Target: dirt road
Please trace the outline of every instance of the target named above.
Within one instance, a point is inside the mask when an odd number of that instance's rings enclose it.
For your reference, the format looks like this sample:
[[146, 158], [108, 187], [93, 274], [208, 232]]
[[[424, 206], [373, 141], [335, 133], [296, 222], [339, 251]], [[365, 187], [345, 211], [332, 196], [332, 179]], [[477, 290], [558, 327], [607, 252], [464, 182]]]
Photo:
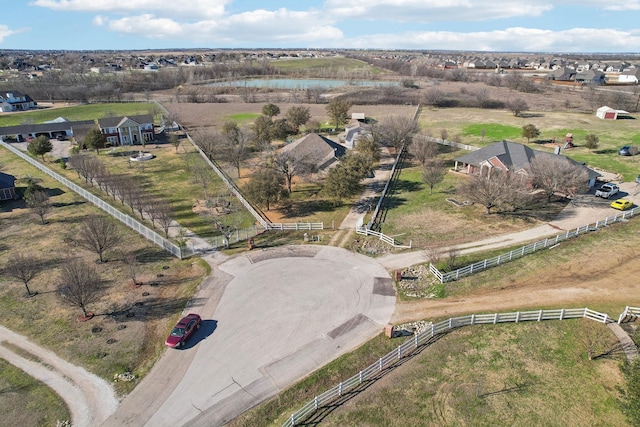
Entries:
[[[110, 384], [93, 374], [60, 358], [52, 352], [41, 347], [30, 341], [25, 337], [0, 326], [0, 357], [52, 388], [65, 402], [69, 409], [73, 426], [81, 427], [85, 426], [89, 427], [99, 425], [117, 409], [118, 400]], [[21, 349], [20, 354], [7, 347], [6, 342]]]

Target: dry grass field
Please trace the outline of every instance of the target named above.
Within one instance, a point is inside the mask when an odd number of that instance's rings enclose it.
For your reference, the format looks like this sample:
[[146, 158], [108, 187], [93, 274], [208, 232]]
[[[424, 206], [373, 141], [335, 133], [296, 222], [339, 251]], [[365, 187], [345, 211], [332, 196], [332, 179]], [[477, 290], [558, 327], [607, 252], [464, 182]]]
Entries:
[[[115, 373], [130, 371], [143, 376], [164, 349], [164, 338], [207, 271], [204, 265], [196, 260], [177, 260], [126, 227], [118, 225], [121, 243], [106, 255], [108, 262], [98, 264], [96, 255], [72, 243], [82, 219], [89, 214], [100, 214], [99, 210], [2, 148], [0, 158], [4, 173], [14, 174], [18, 179], [18, 188], [26, 186], [24, 179], [30, 176], [48, 191], [53, 208], [43, 224], [25, 208], [24, 201], [2, 202], [0, 210], [0, 268], [17, 252], [39, 259], [41, 271], [30, 284], [30, 288], [38, 293], [35, 297], [25, 298], [25, 286], [6, 275], [0, 277], [0, 303], [3, 315], [2, 323], [31, 338], [41, 345], [55, 350], [61, 357], [78, 364], [110, 381]], [[101, 300], [87, 308], [96, 316], [87, 322], [78, 322], [79, 309], [62, 304], [55, 289], [61, 281], [60, 266], [71, 258], [79, 258], [93, 266], [106, 283]], [[134, 253], [137, 259], [137, 279], [145, 284], [134, 289], [128, 268], [122, 260], [126, 253]], [[133, 387], [133, 383], [118, 383], [119, 391], [124, 392]]]

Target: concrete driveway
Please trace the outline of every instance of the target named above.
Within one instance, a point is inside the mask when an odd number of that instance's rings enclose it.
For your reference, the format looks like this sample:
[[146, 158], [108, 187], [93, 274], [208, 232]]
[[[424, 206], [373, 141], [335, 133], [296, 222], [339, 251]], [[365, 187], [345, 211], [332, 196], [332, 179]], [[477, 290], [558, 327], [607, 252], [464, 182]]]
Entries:
[[355, 348], [382, 331], [395, 309], [395, 293], [391, 278], [385, 269], [376, 261], [340, 248], [307, 245], [253, 250], [224, 262], [212, 273], [219, 278], [202, 289], [201, 301], [210, 301], [208, 293], [220, 293], [215, 307], [204, 306], [190, 308], [203, 316], [204, 324], [184, 350], [169, 350], [141, 384], [124, 400], [117, 412], [104, 425], [188, 426], [215, 426], [222, 425], [251, 407], [272, 396], [326, 363]]

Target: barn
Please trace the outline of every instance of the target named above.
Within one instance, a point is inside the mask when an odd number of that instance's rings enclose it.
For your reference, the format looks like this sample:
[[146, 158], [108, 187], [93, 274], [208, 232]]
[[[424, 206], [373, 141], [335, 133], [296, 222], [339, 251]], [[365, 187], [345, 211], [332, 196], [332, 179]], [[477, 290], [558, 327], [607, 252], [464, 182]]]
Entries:
[[617, 120], [619, 115], [623, 115], [628, 116], [629, 112], [622, 110], [617, 110], [607, 106], [603, 106], [598, 108], [596, 112], [596, 116], [601, 119], [610, 120]]

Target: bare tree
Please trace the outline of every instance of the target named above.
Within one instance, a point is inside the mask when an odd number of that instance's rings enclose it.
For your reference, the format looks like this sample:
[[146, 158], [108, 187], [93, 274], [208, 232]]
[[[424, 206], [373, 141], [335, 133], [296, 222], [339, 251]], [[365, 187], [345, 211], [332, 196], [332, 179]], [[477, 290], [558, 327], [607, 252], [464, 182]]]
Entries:
[[137, 274], [139, 266], [138, 260], [134, 252], [127, 252], [122, 258], [122, 260], [127, 268], [127, 269], [132, 280], [132, 286], [138, 286], [139, 284], [137, 281]]
[[41, 221], [41, 224], [45, 224], [44, 216], [51, 211], [51, 203], [48, 195], [44, 189], [40, 188], [36, 188], [25, 195], [25, 201], [27, 206], [31, 211], [39, 216]]
[[160, 227], [164, 232], [165, 238], [168, 238], [168, 233], [169, 229], [173, 222], [173, 213], [171, 205], [168, 202], [160, 201], [156, 206], [154, 210], [155, 218], [158, 223]]
[[173, 133], [172, 132], [169, 136], [168, 140], [171, 145], [175, 148], [175, 152], [177, 153], [181, 143], [181, 141], [177, 134]]
[[118, 232], [116, 224], [111, 220], [104, 216], [90, 215], [82, 223], [78, 235], [77, 243], [86, 249], [98, 254], [100, 262], [104, 262], [104, 256], [105, 252], [112, 249], [118, 245], [120, 241], [120, 236]]
[[513, 115], [517, 117], [521, 115], [521, 114], [529, 109], [527, 102], [522, 98], [515, 98], [507, 101], [506, 105], [509, 110], [513, 113]]
[[522, 197], [522, 193], [526, 192], [523, 184], [522, 177], [511, 172], [507, 172], [497, 169], [493, 169], [487, 174], [472, 176], [466, 183], [462, 184], [459, 188], [460, 193], [468, 198], [468, 199], [485, 207], [486, 214], [490, 214], [492, 208], [507, 205]]
[[92, 266], [78, 259], [71, 259], [62, 265], [57, 288], [61, 301], [68, 305], [80, 308], [84, 317], [87, 318], [91, 317], [87, 310], [87, 305], [98, 301], [101, 296], [104, 284], [97, 272]]
[[27, 296], [32, 296], [37, 294], [37, 292], [33, 293], [29, 287], [29, 282], [34, 279], [40, 270], [39, 261], [35, 258], [31, 256], [18, 253], [9, 258], [9, 259], [3, 270], [4, 274], [12, 277], [17, 280], [21, 281], [24, 285], [27, 291]]
[[438, 89], [434, 88], [430, 88], [425, 92], [424, 97], [424, 102], [429, 105], [436, 107], [442, 107], [446, 100], [446, 96], [444, 92]]
[[439, 144], [431, 137], [423, 134], [419, 134], [414, 137], [409, 149], [410, 154], [424, 166], [427, 162], [434, 158], [437, 154], [439, 149]]
[[429, 186], [431, 195], [433, 191], [433, 187], [443, 181], [447, 173], [447, 169], [442, 162], [436, 159], [434, 159], [423, 165], [422, 176], [422, 181]]
[[536, 157], [531, 161], [528, 172], [532, 185], [536, 188], [542, 189], [545, 193], [547, 197], [547, 201], [550, 202], [553, 195], [557, 193], [562, 193], [567, 196], [573, 196], [586, 188], [588, 182], [589, 176], [586, 168], [563, 156], [555, 156], [550, 154]]
[[418, 131], [418, 124], [412, 117], [406, 116], [388, 116], [383, 118], [379, 122], [372, 126], [371, 131], [374, 141], [379, 144], [383, 145], [392, 146], [399, 149], [404, 143], [410, 144], [413, 136]]
[[212, 170], [209, 165], [203, 162], [204, 161], [199, 161], [194, 164], [191, 169], [191, 178], [193, 182], [197, 184], [202, 188], [203, 192], [203, 198], [207, 200], [208, 194], [207, 190], [213, 179], [213, 174]]
[[273, 169], [280, 173], [285, 177], [288, 193], [291, 194], [292, 190], [292, 182], [294, 177], [307, 174], [311, 169], [311, 165], [306, 163], [303, 158], [295, 156], [293, 154], [286, 152], [277, 152], [268, 162]]
[[245, 161], [250, 157], [250, 152], [248, 144], [248, 135], [243, 129], [238, 128], [234, 129], [230, 129], [224, 132], [225, 138], [220, 154], [222, 159], [223, 160], [233, 165], [237, 172], [237, 177], [240, 178], [240, 170]]
[[448, 136], [448, 130], [443, 128], [442, 130], [441, 128], [440, 135], [443, 142], [447, 140]]

